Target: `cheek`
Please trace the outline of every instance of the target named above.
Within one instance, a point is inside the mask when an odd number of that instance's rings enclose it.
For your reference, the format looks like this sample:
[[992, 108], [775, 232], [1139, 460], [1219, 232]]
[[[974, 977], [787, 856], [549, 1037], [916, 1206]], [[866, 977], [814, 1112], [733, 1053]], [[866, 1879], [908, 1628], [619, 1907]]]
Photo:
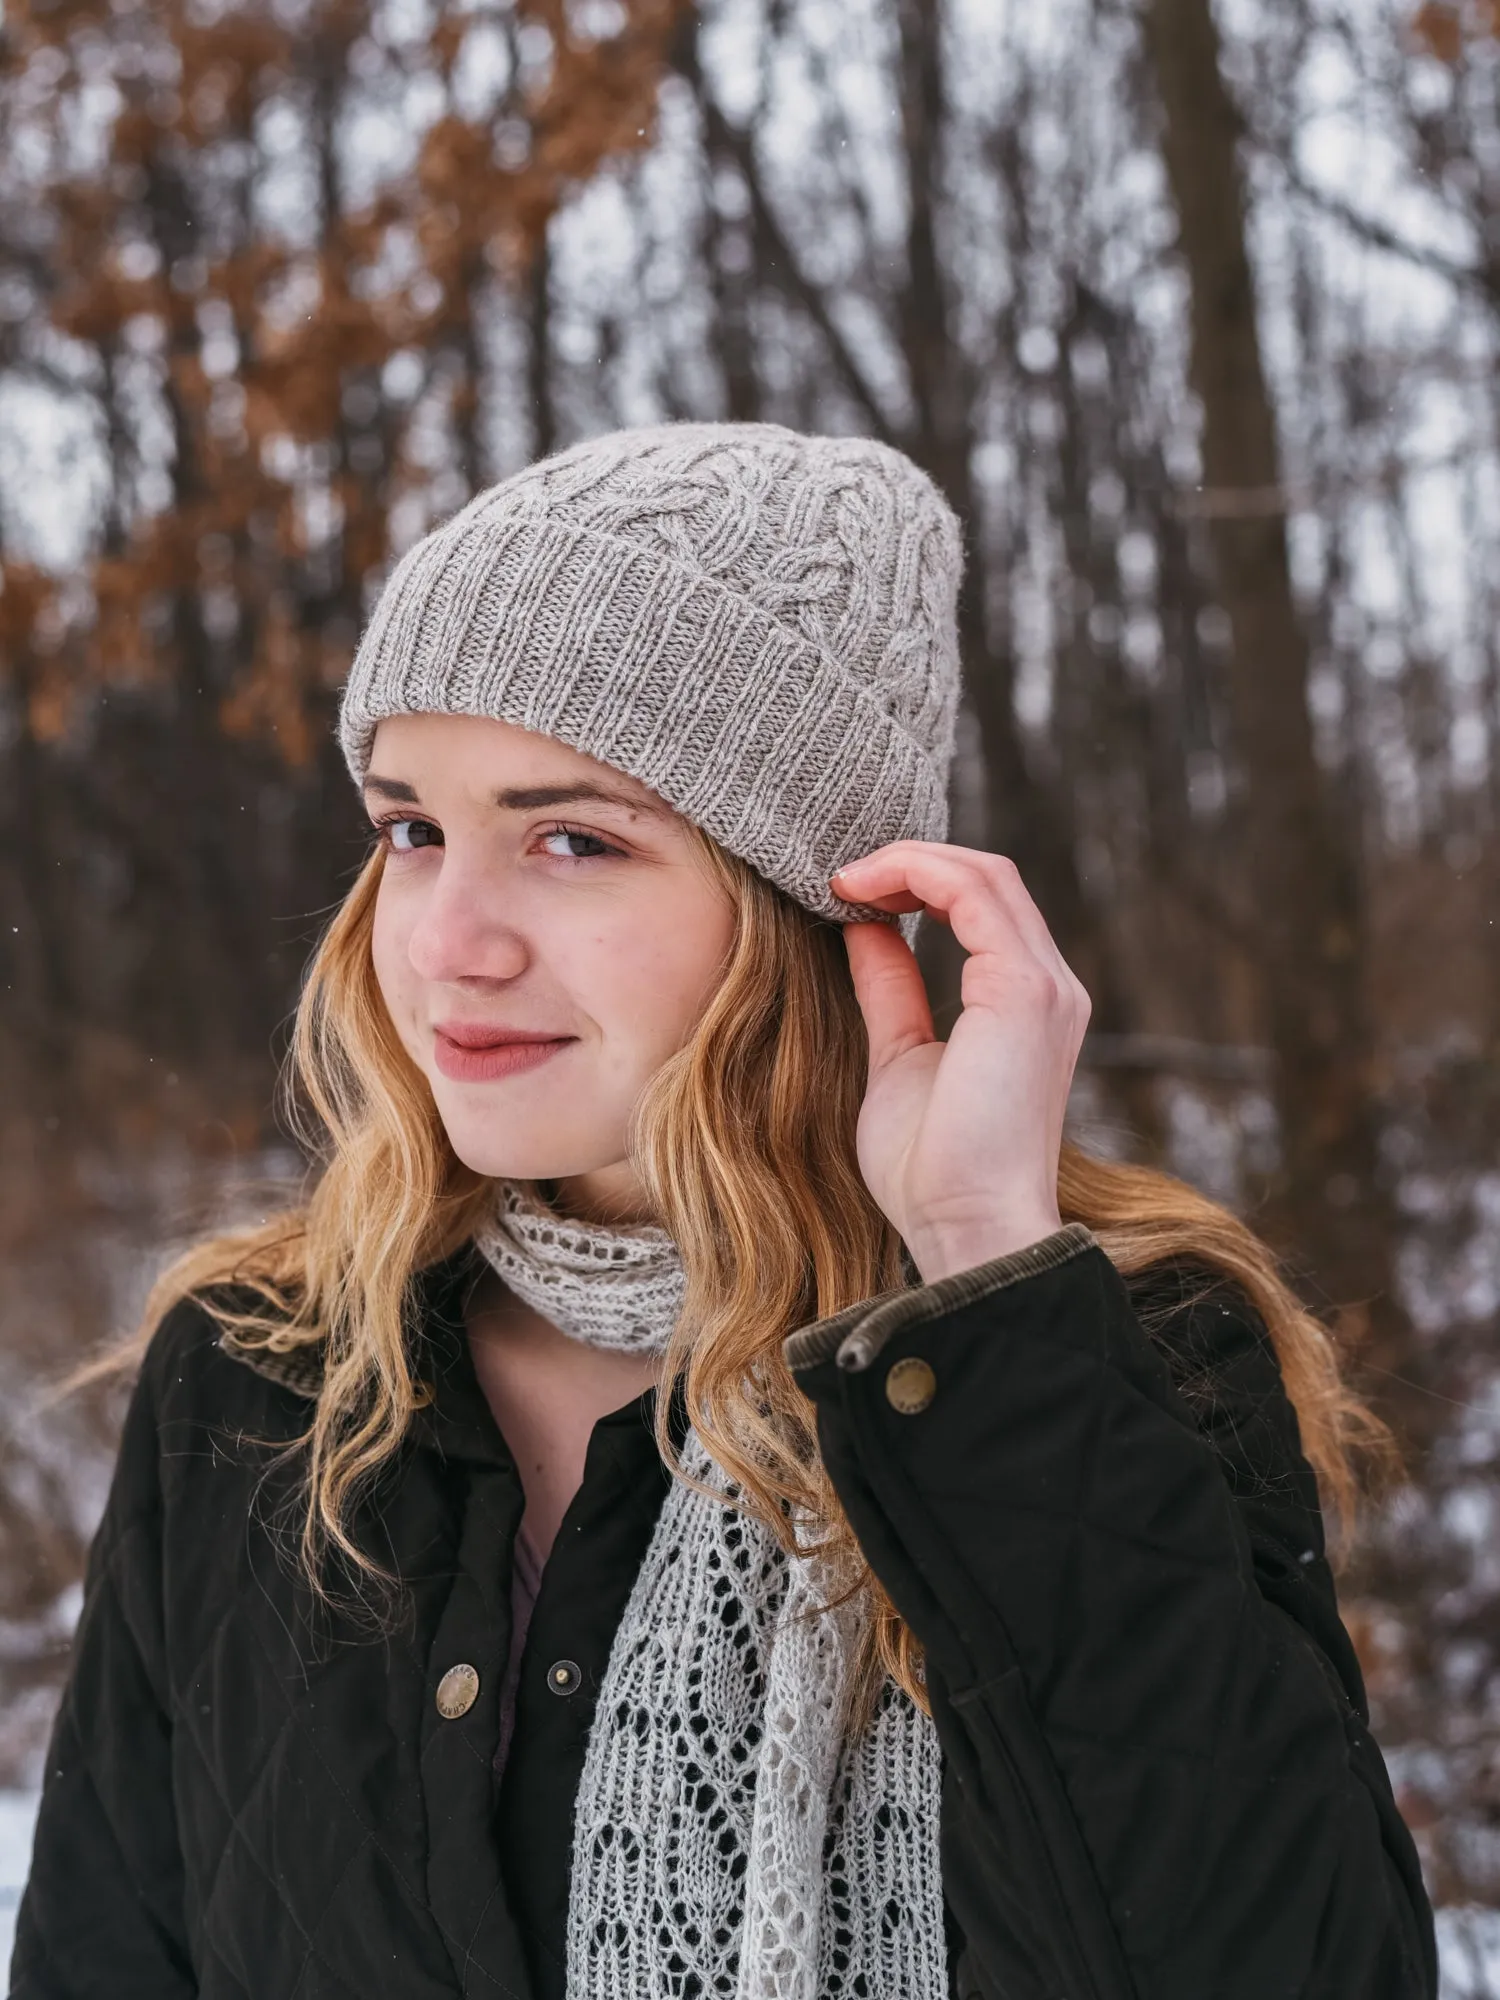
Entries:
[[657, 923], [632, 922], [597, 942], [592, 984], [600, 997], [601, 1025], [634, 1042], [641, 1064], [652, 1069], [682, 1046], [719, 980], [732, 936], [731, 918], [718, 905], [684, 909], [676, 902]]
[[388, 894], [384, 881], [377, 893], [371, 932], [371, 955], [376, 981], [389, 1013], [399, 1032], [405, 1037], [417, 986], [408, 950], [411, 921], [403, 915], [401, 899]]

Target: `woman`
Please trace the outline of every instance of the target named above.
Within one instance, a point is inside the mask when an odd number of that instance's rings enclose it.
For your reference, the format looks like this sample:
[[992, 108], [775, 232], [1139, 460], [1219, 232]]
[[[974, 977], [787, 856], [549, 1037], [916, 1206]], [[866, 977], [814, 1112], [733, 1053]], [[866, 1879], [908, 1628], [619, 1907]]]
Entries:
[[[666, 426], [593, 440], [484, 493], [399, 564], [359, 648], [340, 723], [378, 844], [315, 956], [297, 1023], [296, 1070], [328, 1143], [306, 1207], [193, 1252], [160, 1284], [48, 1767], [11, 1988], [22, 2000], [492, 1996], [1152, 2000], [1414, 2000], [1435, 1990], [1431, 1923], [1412, 1846], [1393, 1804], [1324, 1556], [1316, 1477], [1346, 1498], [1348, 1447], [1375, 1429], [1339, 1384], [1330, 1349], [1243, 1227], [1175, 1182], [1059, 1149], [1087, 1002], [1007, 862], [942, 843], [957, 680], [958, 525], [929, 482], [894, 451], [760, 426]], [[967, 949], [961, 1018], [938, 1044], [908, 941], [924, 909]]]

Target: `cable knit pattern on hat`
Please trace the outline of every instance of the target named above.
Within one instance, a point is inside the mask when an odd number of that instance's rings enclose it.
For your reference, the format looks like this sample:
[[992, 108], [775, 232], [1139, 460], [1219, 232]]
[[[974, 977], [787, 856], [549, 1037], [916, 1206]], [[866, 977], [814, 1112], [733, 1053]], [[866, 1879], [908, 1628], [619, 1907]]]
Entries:
[[957, 519], [929, 478], [899, 452], [867, 439], [806, 436], [771, 424], [670, 424], [605, 434], [544, 460], [481, 494], [401, 558], [362, 639], [343, 697], [339, 733], [351, 773], [363, 779], [377, 722], [396, 713], [431, 710], [494, 717], [554, 737], [635, 777], [809, 909], [842, 920], [852, 913], [826, 886], [837, 867], [894, 838], [942, 839], [959, 682], [955, 615], [962, 547]]

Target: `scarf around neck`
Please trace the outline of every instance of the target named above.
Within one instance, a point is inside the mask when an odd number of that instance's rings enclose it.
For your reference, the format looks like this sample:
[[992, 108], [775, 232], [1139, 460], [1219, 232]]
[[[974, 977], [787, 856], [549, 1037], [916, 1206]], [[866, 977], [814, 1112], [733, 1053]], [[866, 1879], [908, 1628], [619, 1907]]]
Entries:
[[517, 1182], [500, 1182], [493, 1212], [476, 1233], [476, 1246], [514, 1294], [571, 1338], [602, 1349], [642, 1353], [661, 1352], [682, 1308], [687, 1281], [674, 1243], [664, 1230], [652, 1225], [606, 1228], [562, 1216]]
[[[947, 2000], [949, 1990], [938, 1840], [941, 1764], [934, 1724], [890, 1681], [865, 1725], [849, 1728], [850, 1687], [861, 1627], [857, 1603], [831, 1607], [815, 1556], [788, 1556], [766, 1524], [734, 1507], [735, 1490], [691, 1431], [613, 1643], [594, 1718], [576, 1805], [567, 1944], [567, 2000], [674, 2000], [693, 1992], [730, 2000], [839, 2000], [858, 1995]], [[475, 1236], [476, 1247], [514, 1292], [571, 1337], [614, 1350], [661, 1352], [680, 1314], [686, 1282], [673, 1240], [656, 1227], [607, 1228], [559, 1216], [518, 1183], [499, 1183], [495, 1212]]]

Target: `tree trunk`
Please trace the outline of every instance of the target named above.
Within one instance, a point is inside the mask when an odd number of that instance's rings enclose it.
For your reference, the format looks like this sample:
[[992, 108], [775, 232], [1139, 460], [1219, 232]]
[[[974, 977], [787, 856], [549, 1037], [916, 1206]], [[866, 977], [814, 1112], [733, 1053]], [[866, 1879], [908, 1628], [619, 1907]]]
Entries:
[[1312, 1279], [1315, 1296], [1342, 1309], [1350, 1334], [1366, 1334], [1365, 1357], [1385, 1370], [1406, 1365], [1410, 1343], [1392, 1293], [1393, 1215], [1378, 1163], [1374, 1037], [1368, 1008], [1358, 829], [1337, 808], [1335, 783], [1317, 764], [1307, 697], [1308, 650], [1291, 587], [1276, 424], [1262, 361], [1255, 289], [1246, 240], [1246, 198], [1237, 149], [1238, 115], [1221, 73], [1219, 40], [1209, 0], [1150, 0], [1144, 19], [1160, 97], [1165, 165], [1179, 220], [1179, 245], [1191, 290], [1191, 377], [1201, 406], [1203, 475], [1217, 590], [1232, 632], [1227, 689], [1238, 763], [1248, 794], [1247, 884], [1259, 934], [1265, 1012], [1276, 1061], [1282, 1166], [1268, 1206], [1271, 1230]]
[[[986, 554], [975, 533], [977, 508], [972, 469], [976, 383], [951, 323], [949, 289], [938, 225], [944, 209], [942, 138], [951, 121], [944, 68], [945, 0], [899, 0], [902, 133], [908, 192], [905, 284], [897, 303], [897, 324], [915, 419], [913, 433], [900, 440], [943, 490], [964, 524], [969, 555], [959, 605], [959, 634], [966, 690], [985, 762], [986, 843], [1013, 859], [1063, 951], [1091, 992], [1096, 1029], [1124, 1035], [1139, 1024], [1108, 937], [1090, 910], [1078, 867], [1070, 815], [1063, 801], [1031, 772], [1014, 708], [1014, 663], [1007, 650], [995, 644], [988, 628]], [[926, 926], [924, 961], [940, 1029], [957, 1017], [963, 957], [947, 933]], [[1160, 1143], [1153, 1081], [1139, 1076], [1110, 1077], [1109, 1090], [1147, 1154]]]
[[532, 456], [538, 459], [548, 457], [557, 449], [558, 431], [552, 383], [552, 334], [551, 301], [552, 269], [549, 234], [544, 225], [533, 250], [529, 276], [528, 299], [529, 310], [528, 389], [532, 429]]

